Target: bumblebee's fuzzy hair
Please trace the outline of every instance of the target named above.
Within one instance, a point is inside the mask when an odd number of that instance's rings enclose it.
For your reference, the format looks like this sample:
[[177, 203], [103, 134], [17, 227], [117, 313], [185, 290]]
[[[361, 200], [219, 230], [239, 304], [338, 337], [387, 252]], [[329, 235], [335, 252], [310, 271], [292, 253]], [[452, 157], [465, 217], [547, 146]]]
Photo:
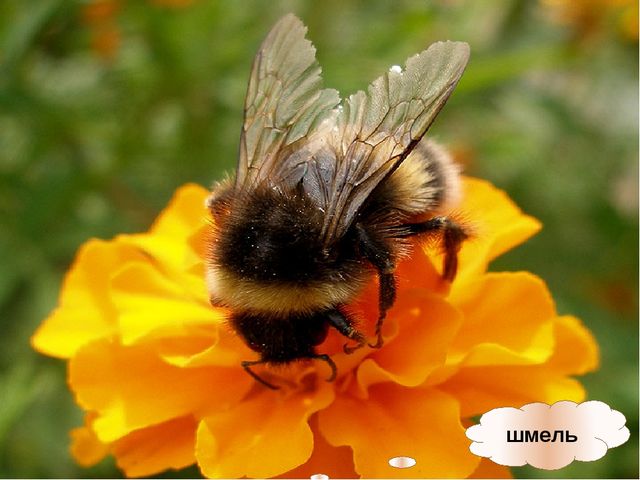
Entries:
[[[294, 192], [285, 192], [272, 188], [261, 189], [248, 196], [235, 196], [231, 179], [226, 179], [215, 186], [206, 204], [216, 220], [212, 236], [210, 257], [206, 278], [212, 302], [240, 311], [255, 311], [279, 314], [311, 312], [350, 302], [358, 293], [372, 274], [371, 268], [364, 262], [360, 262], [348, 252], [341, 260], [325, 260], [315, 239], [320, 237], [314, 229], [315, 208]], [[458, 200], [460, 188], [457, 167], [443, 148], [431, 141], [422, 141], [390, 177], [372, 194], [371, 201], [362, 213], [362, 221], [372, 226], [372, 233], [378, 236], [380, 241], [388, 241], [394, 259], [409, 254], [411, 242], [401, 238], [393, 238], [399, 224], [437, 212]], [[348, 251], [352, 242], [346, 237], [342, 249]]]
[[302, 286], [298, 286], [294, 284], [276, 283], [245, 279], [221, 265], [212, 264], [207, 270], [206, 280], [212, 303], [230, 308], [239, 311], [250, 311], [265, 312], [277, 314], [300, 313], [309, 313], [314, 311], [327, 309], [333, 306], [350, 302], [360, 291], [370, 273], [342, 282], [323, 282]]
[[304, 313], [330, 308], [349, 301], [356, 295], [371, 274], [368, 267], [358, 260], [348, 237], [330, 252], [324, 250], [319, 239], [316, 207], [298, 192], [287, 192], [274, 188], [261, 188], [249, 195], [234, 196], [228, 180], [218, 185], [207, 202], [217, 225], [213, 228], [207, 272], [207, 282], [212, 302], [240, 311], [266, 312], [275, 314]]
[[336, 379], [337, 367], [329, 355], [315, 351], [332, 327], [347, 340], [343, 350], [348, 354], [369, 343], [346, 309], [373, 275], [378, 277], [378, 311], [372, 348], [383, 347], [383, 322], [396, 297], [395, 265], [411, 248], [411, 236], [440, 236], [444, 251], [442, 278], [451, 282], [456, 275], [458, 250], [467, 236], [463, 227], [441, 213], [459, 197], [458, 172], [446, 151], [423, 137], [460, 79], [469, 58], [469, 46], [462, 42], [439, 42], [407, 60], [404, 70], [394, 68], [374, 81], [366, 91], [358, 92], [341, 101], [337, 91], [323, 88], [313, 45], [305, 37], [306, 28], [294, 15], [284, 16], [263, 41], [253, 65], [246, 97], [237, 168], [234, 180], [227, 179], [216, 186], [206, 204], [214, 219], [206, 274], [211, 303], [231, 307], [230, 326], [260, 358], [240, 362], [247, 373], [268, 388], [278, 389], [251, 369], [260, 364], [283, 364], [303, 359], [322, 360], [332, 369], [328, 381]]
[[449, 153], [440, 145], [430, 140], [426, 139], [419, 143], [392, 175], [380, 187], [380, 191], [374, 193], [384, 200], [388, 208], [393, 208], [402, 214], [403, 220], [407, 220], [411, 217], [421, 217], [425, 215], [435, 215], [456, 205], [461, 197], [460, 191], [459, 168], [453, 161]]

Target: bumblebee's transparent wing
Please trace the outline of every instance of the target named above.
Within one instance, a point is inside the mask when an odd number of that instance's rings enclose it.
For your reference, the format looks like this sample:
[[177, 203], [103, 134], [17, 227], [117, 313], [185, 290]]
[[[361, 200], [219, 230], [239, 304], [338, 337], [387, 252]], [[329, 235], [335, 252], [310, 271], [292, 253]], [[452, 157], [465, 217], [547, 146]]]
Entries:
[[336, 115], [331, 111], [339, 102], [338, 92], [330, 89], [321, 89], [321, 69], [315, 58], [315, 47], [305, 38], [306, 28], [296, 16], [289, 14], [277, 22], [262, 44], [254, 60], [245, 103], [245, 117], [242, 131], [235, 189], [251, 189], [264, 180], [283, 170], [282, 159], [286, 150], [288, 157], [294, 149], [295, 143], [300, 143], [329, 115]]
[[321, 201], [325, 214], [323, 232], [325, 244], [329, 244], [334, 238], [339, 238], [346, 230], [374, 188], [402, 162], [423, 136], [450, 95], [461, 76], [469, 58], [469, 46], [464, 42], [439, 42], [432, 45], [425, 51], [408, 59], [404, 72], [395, 67], [369, 85], [367, 94], [361, 91], [349, 97], [338, 110], [337, 123], [325, 145], [314, 154], [310, 161], [303, 181], [306, 190]]

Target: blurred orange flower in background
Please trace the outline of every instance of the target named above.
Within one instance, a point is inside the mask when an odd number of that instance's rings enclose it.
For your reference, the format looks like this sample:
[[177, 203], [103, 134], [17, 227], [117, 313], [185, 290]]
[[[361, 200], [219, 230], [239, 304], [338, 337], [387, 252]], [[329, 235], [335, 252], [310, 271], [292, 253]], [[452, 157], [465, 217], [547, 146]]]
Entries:
[[[83, 6], [81, 14], [82, 20], [90, 29], [91, 43], [91, 47], [98, 55], [107, 60], [111, 59], [115, 56], [119, 49], [121, 41], [121, 32], [117, 24], [117, 16], [126, 0], [92, 0]], [[176, 8], [181, 8], [190, 6], [195, 0], [147, 0], [152, 4], [159, 7]]]
[[638, 41], [638, 2], [634, 0], [540, 0], [553, 20], [559, 23], [572, 27], [580, 40], [588, 39], [601, 33], [609, 28], [615, 31], [627, 41]]
[[[318, 472], [334, 477], [508, 477], [509, 470], [472, 455], [464, 431], [471, 417], [501, 406], [518, 406], [535, 401], [582, 400], [586, 394], [574, 376], [591, 371], [598, 365], [598, 349], [590, 332], [575, 317], [558, 315], [548, 289], [538, 277], [526, 272], [486, 272], [490, 261], [538, 232], [539, 222], [521, 212], [505, 194], [482, 180], [464, 179], [465, 200], [459, 208], [476, 226], [478, 236], [461, 249], [459, 274], [451, 286], [443, 285], [437, 270], [440, 260], [438, 253], [421, 247], [398, 267], [398, 297], [383, 331], [386, 341], [381, 350], [362, 349], [349, 356], [342, 352], [343, 337], [333, 331], [319, 350], [331, 354], [338, 367], [338, 379], [327, 384], [328, 368], [324, 363], [299, 362], [275, 371], [283, 388], [275, 392], [257, 384], [239, 365], [256, 355], [225, 325], [226, 310], [210, 307], [204, 279], [207, 232], [211, 228], [203, 203], [209, 192], [192, 184], [181, 188], [147, 234], [121, 235], [110, 241], [91, 240], [82, 246], [63, 286], [58, 308], [46, 319], [32, 338], [33, 347], [42, 353], [68, 360], [68, 382], [80, 407], [86, 411], [85, 425], [72, 432], [72, 454], [81, 465], [92, 465], [110, 453], [128, 476], [147, 476], [197, 463], [205, 476], [230, 478], [251, 477], [307, 477]], [[351, 307], [360, 319], [362, 328], [371, 336], [377, 316], [377, 289], [374, 281]], [[401, 470], [390, 467], [387, 460], [400, 454], [418, 460], [414, 468]]]

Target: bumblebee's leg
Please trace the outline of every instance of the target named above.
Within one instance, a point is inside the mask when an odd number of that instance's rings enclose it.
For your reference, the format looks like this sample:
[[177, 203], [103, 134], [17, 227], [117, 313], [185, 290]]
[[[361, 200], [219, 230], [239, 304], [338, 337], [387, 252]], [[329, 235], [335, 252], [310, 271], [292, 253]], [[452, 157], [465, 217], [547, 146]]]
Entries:
[[391, 254], [387, 246], [382, 242], [373, 238], [360, 223], [355, 226], [358, 238], [358, 243], [360, 251], [363, 255], [378, 271], [379, 283], [379, 316], [376, 323], [375, 332], [377, 339], [375, 344], [368, 344], [373, 348], [380, 348], [383, 344], [383, 340], [381, 330], [386, 315], [386, 311], [393, 305], [396, 295], [396, 285], [394, 273], [395, 267]]
[[256, 361], [241, 361], [241, 365], [247, 373], [260, 383], [268, 388], [273, 390], [277, 390], [281, 388], [268, 382], [262, 378], [249, 368], [254, 365], [263, 364], [268, 362], [262, 360], [258, 360]]
[[439, 216], [420, 223], [406, 224], [402, 226], [406, 233], [398, 236], [406, 237], [433, 232], [442, 232], [443, 238], [444, 261], [442, 278], [450, 282], [454, 280], [456, 274], [458, 262], [457, 255], [462, 243], [468, 236], [463, 227], [449, 218], [444, 216]]
[[328, 320], [331, 326], [333, 326], [341, 334], [349, 339], [354, 340], [358, 343], [350, 347], [347, 342], [344, 344], [343, 349], [345, 353], [349, 354], [365, 345], [365, 337], [357, 330], [353, 326], [352, 321], [338, 310], [334, 309], [328, 313]]

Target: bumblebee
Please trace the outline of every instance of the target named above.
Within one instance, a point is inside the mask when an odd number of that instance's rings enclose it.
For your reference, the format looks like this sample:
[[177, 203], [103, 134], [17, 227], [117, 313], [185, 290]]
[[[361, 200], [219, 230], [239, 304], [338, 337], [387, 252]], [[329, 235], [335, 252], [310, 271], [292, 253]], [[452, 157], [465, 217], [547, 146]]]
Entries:
[[334, 380], [338, 371], [331, 357], [316, 350], [332, 327], [345, 337], [344, 351], [349, 353], [369, 343], [345, 309], [375, 274], [379, 280], [379, 313], [371, 349], [384, 345], [381, 331], [387, 310], [393, 305], [396, 294], [394, 270], [399, 259], [410, 253], [412, 236], [436, 236], [444, 250], [443, 279], [452, 281], [456, 273], [458, 251], [467, 234], [464, 228], [441, 212], [459, 196], [458, 170], [445, 150], [423, 137], [459, 81], [470, 55], [467, 43], [439, 42], [407, 60], [404, 70], [396, 66], [370, 84], [367, 92], [359, 91], [341, 102], [337, 90], [322, 88], [321, 73], [312, 43], [305, 38], [306, 27], [292, 14], [282, 17], [264, 40], [253, 62], [244, 109], [236, 176], [216, 184], [207, 202], [213, 221], [206, 275], [211, 304], [230, 308], [230, 326], [260, 358], [240, 364], [248, 373], [267, 388], [279, 388], [258, 375], [251, 367], [261, 364], [278, 365], [304, 359], [317, 359], [326, 362], [332, 370], [328, 381]]

